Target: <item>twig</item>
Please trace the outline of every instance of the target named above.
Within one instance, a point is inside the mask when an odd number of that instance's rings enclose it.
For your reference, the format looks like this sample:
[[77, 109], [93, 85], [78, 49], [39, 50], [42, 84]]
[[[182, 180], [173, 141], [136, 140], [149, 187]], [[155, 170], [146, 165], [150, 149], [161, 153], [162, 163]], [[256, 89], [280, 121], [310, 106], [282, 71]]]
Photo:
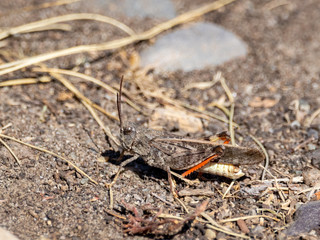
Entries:
[[46, 53], [16, 61], [5, 64], [0, 65], [0, 69], [5, 69], [0, 72], [0, 76], [23, 68], [34, 64], [46, 61], [52, 59], [64, 56], [93, 51], [104, 51], [113, 49], [117, 49], [128, 45], [138, 41], [147, 40], [154, 37], [159, 34], [171, 28], [180, 24], [188, 22], [207, 13], [218, 9], [226, 5], [231, 3], [236, 0], [219, 0], [199, 8], [183, 14], [177, 17], [166, 22], [160, 24], [142, 33], [116, 40], [98, 44], [88, 45], [82, 45], [60, 50], [54, 52]]
[[73, 163], [67, 159], [55, 153], [50, 151], [43, 148], [38, 147], [24, 142], [14, 138], [0, 133], [0, 137], [12, 140], [19, 143], [35, 149], [39, 151], [40, 151], [44, 152], [61, 159], [63, 160], [73, 167], [78, 172], [82, 175], [86, 177], [92, 182], [95, 184], [99, 184], [94, 180], [78, 167]]
[[7, 149], [11, 154], [19, 165], [21, 165], [21, 163], [19, 159], [12, 150], [1, 138], [0, 136], [0, 143], [2, 143]]
[[111, 210], [107, 209], [104, 209], [108, 214], [121, 219], [124, 220], [128, 219], [127, 218], [122, 216], [118, 214], [117, 214]]
[[265, 166], [264, 166], [262, 175], [261, 180], [264, 180], [266, 172], [268, 168], [269, 164], [269, 156], [266, 150], [260, 141], [252, 135], [250, 133], [249, 135], [255, 142], [260, 148], [264, 154], [265, 156]]

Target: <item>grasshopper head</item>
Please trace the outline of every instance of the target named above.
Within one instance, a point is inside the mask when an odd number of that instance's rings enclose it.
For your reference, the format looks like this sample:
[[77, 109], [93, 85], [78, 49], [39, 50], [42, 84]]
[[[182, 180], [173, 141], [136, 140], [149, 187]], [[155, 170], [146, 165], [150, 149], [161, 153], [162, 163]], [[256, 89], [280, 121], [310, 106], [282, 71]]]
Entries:
[[135, 124], [131, 123], [129, 123], [129, 124], [120, 128], [120, 136], [122, 144], [122, 146], [125, 150], [129, 150], [130, 151], [134, 145], [134, 144], [136, 137], [136, 128]]

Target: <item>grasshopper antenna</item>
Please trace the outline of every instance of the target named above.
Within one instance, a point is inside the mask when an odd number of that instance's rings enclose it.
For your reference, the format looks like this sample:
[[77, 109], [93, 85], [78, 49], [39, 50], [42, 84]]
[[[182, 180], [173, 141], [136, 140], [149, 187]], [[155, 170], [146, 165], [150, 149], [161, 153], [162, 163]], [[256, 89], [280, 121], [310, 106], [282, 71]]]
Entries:
[[122, 90], [123, 78], [124, 78], [122, 75], [120, 83], [119, 93], [117, 93], [117, 104], [118, 114], [120, 122], [120, 128], [121, 130], [123, 126], [122, 123], [121, 108], [121, 102]]

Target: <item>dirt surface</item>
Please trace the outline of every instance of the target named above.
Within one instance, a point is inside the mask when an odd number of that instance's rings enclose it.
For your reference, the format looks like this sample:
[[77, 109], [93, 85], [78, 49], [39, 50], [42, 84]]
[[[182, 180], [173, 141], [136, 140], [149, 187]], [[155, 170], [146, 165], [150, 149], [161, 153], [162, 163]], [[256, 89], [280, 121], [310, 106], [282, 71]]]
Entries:
[[[207, 223], [191, 218], [198, 205], [209, 199], [205, 212], [220, 224], [237, 233], [241, 233], [239, 220], [222, 224], [221, 220], [243, 216], [262, 215], [267, 217], [245, 219], [245, 224], [249, 229], [247, 236], [258, 239], [275, 239], [293, 220], [293, 215], [299, 205], [315, 199], [316, 195], [308, 195], [311, 190], [301, 191], [314, 186], [310, 181], [298, 182], [280, 182], [281, 192], [276, 184], [256, 181], [261, 178], [262, 168], [257, 166], [247, 167], [246, 176], [237, 181], [225, 199], [221, 198], [231, 181], [223, 177], [208, 176], [196, 186], [189, 186], [184, 182], [177, 179], [177, 190], [189, 191], [196, 189], [206, 189], [212, 196], [185, 196], [180, 198], [192, 213], [188, 215], [178, 202], [174, 200], [170, 192], [165, 171], [148, 166], [140, 159], [128, 165], [113, 187], [114, 210], [109, 210], [110, 194], [105, 184], [110, 183], [119, 166], [119, 153], [112, 149], [102, 130], [84, 106], [59, 82], [53, 78], [52, 82], [17, 86], [0, 87], [0, 128], [10, 124], [2, 133], [54, 152], [69, 159], [96, 181], [97, 185], [90, 182], [62, 160], [18, 143], [1, 138], [6, 142], [21, 161], [20, 166], [5, 147], [0, 143], [0, 224], [21, 239], [145, 239], [151, 238], [198, 239], [214, 238], [221, 239], [238, 238], [215, 230], [208, 230]], [[124, 92], [126, 96], [136, 103], [146, 114], [137, 111], [123, 103], [123, 119], [148, 126], [154, 109], [168, 104], [158, 99], [143, 94], [144, 90], [157, 89], [166, 96], [223, 116], [222, 112], [210, 104], [226, 94], [220, 84], [204, 90], [195, 88], [185, 91], [183, 87], [190, 83], [211, 81], [214, 74], [220, 70], [235, 97], [235, 109], [234, 120], [241, 128], [235, 132], [238, 145], [255, 145], [249, 135], [253, 135], [262, 142], [270, 158], [268, 179], [301, 177], [306, 170], [312, 168], [310, 155], [319, 145], [320, 116], [309, 123], [310, 116], [320, 107], [319, 89], [320, 85], [320, 25], [319, 20], [320, 2], [315, 0], [300, 1], [296, 0], [277, 5], [277, 1], [237, 1], [217, 11], [203, 15], [203, 20], [218, 24], [233, 32], [246, 42], [250, 53], [244, 58], [231, 61], [221, 66], [187, 73], [181, 72], [154, 75], [152, 71], [145, 73], [134, 67], [133, 55], [151, 43], [146, 41], [130, 45], [119, 50], [85, 53], [58, 58], [45, 62], [46, 66], [74, 70], [97, 78], [117, 89], [121, 76], [125, 76]], [[51, 51], [83, 44], [92, 44], [121, 38], [125, 36], [121, 31], [106, 24], [89, 21], [71, 22], [72, 31], [47, 31], [12, 36], [4, 40], [4, 46], [0, 50], [0, 63], [4, 63]], [[1, 27], [12, 27], [37, 20], [68, 13], [89, 11], [76, 5], [63, 6], [31, 11], [17, 11], [24, 7], [24, 1], [1, 1], [0, 14]], [[117, 116], [116, 97], [97, 85], [66, 76], [84, 95], [113, 115]], [[228, 129], [228, 124], [207, 117], [201, 119], [203, 130], [196, 133], [190, 133], [165, 121], [160, 127], [184, 136], [203, 138]], [[127, 225], [129, 221], [147, 225], [151, 218], [158, 223], [163, 220], [156, 217], [161, 208], [162, 213], [190, 219], [182, 224], [180, 220], [170, 221], [155, 231], [150, 224], [149, 232], [133, 234], [124, 231], [136, 229]], [[0, 76], [1, 82], [13, 79], [49, 76], [45, 73], [34, 72], [34, 66]], [[119, 19], [138, 32], [146, 31], [160, 21]], [[119, 123], [99, 113], [103, 122], [115, 136], [119, 136]], [[192, 1], [177, 1], [178, 15], [198, 7]], [[134, 206], [145, 221], [131, 217]], [[314, 229], [311, 235], [320, 238], [319, 229]], [[199, 6], [210, 1], [197, 1]], [[40, 1], [28, 1], [35, 5]], [[191, 115], [195, 112], [183, 109]], [[195, 174], [190, 179], [198, 179]]]

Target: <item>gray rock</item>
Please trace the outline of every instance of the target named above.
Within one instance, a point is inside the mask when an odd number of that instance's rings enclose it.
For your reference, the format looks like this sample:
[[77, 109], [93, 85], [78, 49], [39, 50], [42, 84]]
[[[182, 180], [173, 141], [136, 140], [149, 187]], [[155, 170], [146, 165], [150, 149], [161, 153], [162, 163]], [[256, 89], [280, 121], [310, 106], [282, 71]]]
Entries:
[[220, 26], [210, 23], [196, 23], [187, 25], [187, 27], [177, 30], [157, 39], [155, 44], [144, 50], [140, 53], [141, 59], [141, 65], [145, 67], [149, 66], [154, 67], [156, 72], [181, 70], [186, 71], [198, 70], [206, 67], [219, 65], [234, 58], [246, 55], [247, 51], [245, 43], [235, 35]]
[[284, 231], [285, 234], [293, 236], [294, 235], [299, 235], [305, 233], [307, 233], [314, 229], [319, 228], [320, 224], [320, 201], [314, 201], [303, 205], [296, 211], [295, 216], [295, 220], [290, 226], [287, 230]]

